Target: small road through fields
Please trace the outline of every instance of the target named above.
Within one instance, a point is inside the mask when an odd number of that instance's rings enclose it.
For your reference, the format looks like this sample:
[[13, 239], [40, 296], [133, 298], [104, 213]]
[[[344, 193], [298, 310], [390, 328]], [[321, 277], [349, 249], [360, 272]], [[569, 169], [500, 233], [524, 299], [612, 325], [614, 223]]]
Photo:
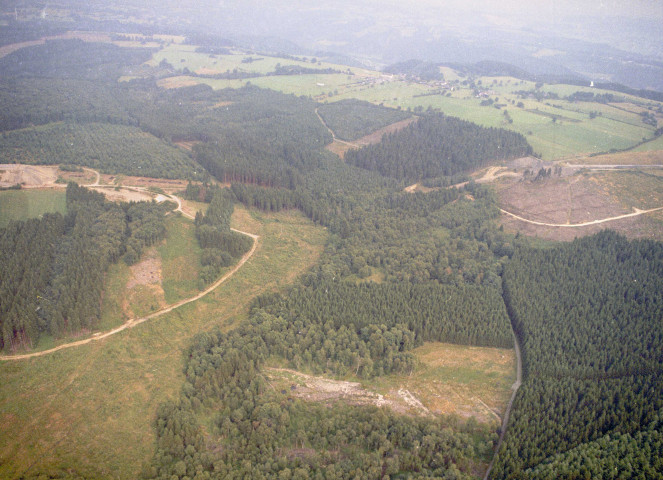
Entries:
[[574, 224], [555, 224], [536, 221], [527, 219], [500, 208], [501, 212], [518, 220], [532, 224], [541, 226], [556, 227], [575, 228], [589, 226], [622, 219], [637, 216], [661, 210], [663, 210], [663, 207], [659, 207], [651, 209], [645, 210], [638, 209], [634, 207], [634, 212], [632, 213], [592, 221]]
[[[232, 231], [249, 236], [253, 239], [253, 243], [252, 247], [240, 260], [232, 269], [207, 288], [196, 295], [192, 297], [179, 301], [149, 315], [143, 317], [131, 319], [120, 326], [107, 332], [93, 334], [93, 336], [80, 340], [60, 345], [50, 349], [26, 354], [14, 355], [0, 355], [0, 361], [13, 361], [26, 359], [48, 355], [57, 351], [82, 345], [109, 337], [129, 328], [132, 328], [140, 324], [168, 313], [184, 305], [194, 302], [207, 295], [229, 279], [247, 262], [256, 251], [258, 244], [259, 236], [254, 234], [231, 228]], [[167, 196], [178, 204], [178, 211], [188, 218], [193, 219], [192, 215], [183, 212], [181, 199], [174, 195]], [[122, 187], [140, 191], [147, 191], [147, 189], [140, 187]], [[99, 173], [97, 172], [97, 178], [95, 182], [89, 186], [99, 187]]]

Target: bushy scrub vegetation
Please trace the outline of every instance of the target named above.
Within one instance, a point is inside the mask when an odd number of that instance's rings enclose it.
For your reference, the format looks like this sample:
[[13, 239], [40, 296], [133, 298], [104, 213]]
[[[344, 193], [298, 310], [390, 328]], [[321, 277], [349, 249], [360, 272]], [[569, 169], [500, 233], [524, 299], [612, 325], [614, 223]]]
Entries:
[[349, 99], [322, 105], [318, 108], [318, 112], [328, 126], [338, 138], [350, 141], [358, 139], [384, 127], [410, 117], [409, 113], [398, 110], [381, 107], [365, 101]]
[[9, 163], [44, 164], [55, 165], [63, 163], [87, 166], [98, 169], [103, 172], [108, 173], [167, 178], [198, 178], [196, 171], [197, 165], [182, 151], [135, 127], [102, 123], [73, 124], [69, 123], [59, 123], [40, 127], [29, 128], [7, 132], [0, 137], [0, 162]]
[[[610, 465], [621, 475], [633, 468], [627, 465], [639, 464], [651, 470], [660, 454], [660, 415], [663, 408], [662, 352], [663, 326], [660, 321], [663, 304], [663, 247], [661, 243], [648, 241], [629, 241], [613, 233], [605, 233], [547, 250], [519, 249], [505, 269], [504, 280], [505, 300], [523, 347], [525, 381], [518, 394], [513, 415], [494, 472], [494, 478], [544, 478], [554, 472], [569, 474], [569, 465], [577, 465], [579, 454], [600, 450], [595, 460], [583, 468], [591, 478], [595, 478]], [[606, 459], [607, 450], [624, 457]], [[625, 444], [634, 447], [640, 444], [639, 450], [629, 450]]]
[[0, 232], [0, 348], [14, 348], [34, 345], [42, 332], [58, 337], [93, 328], [100, 315], [100, 303], [104, 281], [104, 274], [110, 263], [115, 262], [125, 255], [126, 263], [134, 263], [139, 257], [142, 249], [162, 238], [164, 234], [163, 215], [173, 205], [144, 203], [119, 205], [105, 201], [102, 195], [71, 183], [67, 188], [67, 214], [46, 214], [40, 219], [12, 222]]

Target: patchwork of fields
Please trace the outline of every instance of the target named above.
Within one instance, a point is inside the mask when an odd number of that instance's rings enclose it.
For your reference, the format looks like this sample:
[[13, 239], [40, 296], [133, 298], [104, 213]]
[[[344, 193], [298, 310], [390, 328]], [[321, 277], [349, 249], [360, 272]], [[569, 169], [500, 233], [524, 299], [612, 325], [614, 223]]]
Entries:
[[[205, 83], [216, 89], [244, 87], [247, 83], [287, 93], [309, 96], [321, 101], [330, 102], [353, 98], [399, 109], [416, 111], [431, 108], [489, 127], [509, 128], [525, 135], [535, 151], [548, 161], [577, 155], [627, 149], [654, 137], [654, 127], [642, 121], [642, 112], [654, 112], [659, 123], [663, 122], [662, 103], [594, 88], [568, 85], [540, 85], [511, 77], [482, 77], [469, 79], [446, 67], [441, 68], [447, 82], [453, 86], [440, 89], [439, 82], [419, 82], [375, 71], [320, 62], [320, 64], [239, 52], [229, 55], [211, 55], [195, 52], [194, 46], [172, 45], [155, 54], [151, 63], [155, 65], [164, 59], [181, 73], [188, 71], [211, 75], [235, 71], [247, 76], [241, 79], [220, 79], [178, 75], [160, 80], [160, 85], [169, 88]], [[283, 75], [273, 75], [277, 65], [294, 65], [300, 67], [338, 70], [344, 73]], [[615, 102], [605, 103], [566, 100], [577, 91], [599, 95], [614, 94]], [[660, 139], [653, 143], [645, 143], [639, 148], [654, 149], [660, 143]], [[486, 99], [490, 99], [490, 105], [481, 105]]]

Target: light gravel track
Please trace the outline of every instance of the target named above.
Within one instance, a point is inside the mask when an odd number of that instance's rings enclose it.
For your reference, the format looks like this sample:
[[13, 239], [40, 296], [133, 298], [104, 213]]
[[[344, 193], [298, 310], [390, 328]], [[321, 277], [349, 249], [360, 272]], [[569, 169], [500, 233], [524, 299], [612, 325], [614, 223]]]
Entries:
[[[235, 232], [251, 237], [253, 241], [252, 247], [240, 260], [232, 269], [207, 288], [195, 296], [179, 301], [149, 315], [142, 317], [131, 319], [120, 326], [107, 332], [93, 334], [93, 336], [80, 340], [63, 344], [50, 349], [26, 354], [14, 355], [0, 355], [0, 361], [15, 361], [44, 356], [58, 351], [83, 345], [104, 339], [145, 322], [161, 316], [187, 304], [194, 302], [207, 295], [213, 291], [230, 278], [242, 267], [256, 251], [258, 244], [259, 236], [254, 234], [231, 228]], [[179, 205], [176, 211], [180, 211], [187, 218], [193, 219], [193, 216], [182, 211], [182, 203], [180, 198], [174, 195], [167, 195]], [[106, 185], [99, 185], [99, 175], [96, 171], [97, 176], [96, 180], [90, 187], [103, 187]], [[147, 191], [142, 187], [122, 187], [138, 191]], [[95, 170], [85, 168], [93, 172]]]

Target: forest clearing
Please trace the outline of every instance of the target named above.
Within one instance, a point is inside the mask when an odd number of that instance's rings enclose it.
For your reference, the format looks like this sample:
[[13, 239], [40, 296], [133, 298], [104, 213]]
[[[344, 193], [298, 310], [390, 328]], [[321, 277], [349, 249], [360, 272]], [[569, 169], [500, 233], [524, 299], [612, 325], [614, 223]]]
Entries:
[[[663, 202], [657, 165], [645, 165], [641, 167], [634, 163], [625, 168], [578, 167], [562, 163], [547, 168], [558, 169], [561, 174], [532, 180], [524, 180], [516, 177], [499, 179], [495, 184], [500, 200], [500, 207], [505, 214], [500, 222], [511, 230], [552, 240], [570, 240], [576, 237], [590, 235], [608, 227], [634, 238], [660, 238], [663, 233], [661, 209]], [[594, 157], [597, 165], [610, 165], [609, 161], [602, 163], [601, 157]], [[617, 161], [623, 162], [629, 156], [623, 153]]]
[[417, 359], [415, 369], [407, 374], [393, 374], [368, 381], [359, 379], [334, 379], [310, 374], [287, 368], [269, 367], [266, 374], [275, 390], [285, 390], [288, 395], [325, 404], [340, 402], [351, 404], [385, 406], [399, 413], [411, 415], [455, 415], [463, 419], [474, 417], [478, 422], [491, 424], [500, 423], [505, 410], [515, 377], [515, 357], [513, 349], [500, 349], [480, 347], [461, 347], [452, 344], [428, 343], [412, 351]]
[[245, 315], [252, 298], [261, 293], [280, 291], [312, 265], [320, 255], [327, 233], [296, 212], [265, 214], [237, 207], [233, 216], [233, 227], [258, 233], [262, 239], [252, 259], [220, 288], [204, 298], [164, 315], [155, 322], [145, 322], [138, 328], [128, 328], [102, 341], [60, 351], [48, 356], [19, 362], [0, 362], [3, 385], [0, 397], [3, 407], [0, 424], [0, 434], [11, 441], [0, 446], [0, 477], [15, 477], [35, 471], [73, 467], [83, 476], [114, 475], [124, 478], [135, 478], [136, 469], [152, 457], [156, 435], [151, 424], [156, 406], [177, 393], [182, 381], [180, 354], [196, 333], [205, 331], [217, 323], [228, 329], [236, 327], [237, 317]]

